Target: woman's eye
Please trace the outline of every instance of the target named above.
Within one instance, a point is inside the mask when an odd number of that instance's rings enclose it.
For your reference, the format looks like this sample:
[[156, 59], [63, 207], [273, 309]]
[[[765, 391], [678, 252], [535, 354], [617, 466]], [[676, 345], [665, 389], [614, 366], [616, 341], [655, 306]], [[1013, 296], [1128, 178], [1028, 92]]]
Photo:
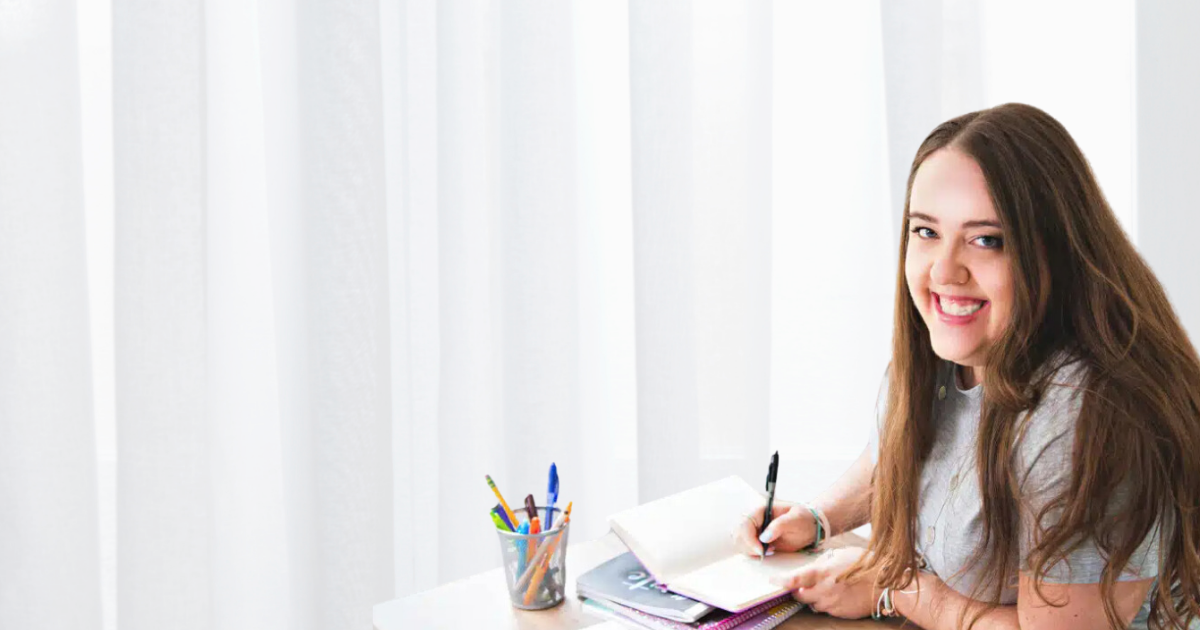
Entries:
[[936, 233], [931, 229], [927, 227], [922, 226], [918, 226], [911, 229], [911, 233], [918, 235], [920, 238], [925, 239], [931, 238], [936, 236]]
[[979, 244], [981, 246], [988, 249], [997, 249], [1001, 248], [1003, 242], [1001, 237], [986, 235], [978, 237], [975, 239]]

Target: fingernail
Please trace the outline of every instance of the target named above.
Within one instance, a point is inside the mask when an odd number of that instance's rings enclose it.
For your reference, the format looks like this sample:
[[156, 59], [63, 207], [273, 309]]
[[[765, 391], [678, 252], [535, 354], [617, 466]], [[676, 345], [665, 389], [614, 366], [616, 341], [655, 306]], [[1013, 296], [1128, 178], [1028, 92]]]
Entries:
[[774, 555], [775, 551], [770, 549], [766, 552], [765, 556], [770, 556]]
[[764, 531], [759, 537], [760, 542], [766, 543], [770, 541], [770, 540], [767, 535], [768, 531]]

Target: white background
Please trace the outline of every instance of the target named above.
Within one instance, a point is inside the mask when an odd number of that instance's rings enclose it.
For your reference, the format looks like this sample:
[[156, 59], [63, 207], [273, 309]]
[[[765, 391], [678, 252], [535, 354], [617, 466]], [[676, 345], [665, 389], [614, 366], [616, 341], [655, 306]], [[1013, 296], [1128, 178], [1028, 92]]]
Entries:
[[495, 502], [482, 477], [490, 473], [514, 506], [529, 492], [542, 503], [549, 462], [561, 470], [562, 502], [575, 501], [572, 542], [600, 536], [609, 513], [732, 473], [761, 484], [770, 452], [781, 451], [780, 497], [808, 499], [829, 484], [865, 445], [889, 347], [900, 212], [911, 156], [935, 124], [961, 113], [1015, 100], [1039, 106], [1062, 122], [1082, 148], [1121, 222], [1160, 277], [1192, 338], [1200, 334], [1200, 250], [1192, 244], [1200, 136], [1200, 12], [1194, 4], [1140, 1], [676, 2], [355, 1], [293, 4], [277, 0], [139, 4], [131, 0], [25, 1], [0, 5], [0, 429], [0, 583], [22, 585], [0, 601], [0, 626], [27, 627], [69, 593], [78, 603], [57, 627], [303, 627], [363, 627], [374, 604], [494, 567], [500, 560], [485, 511]]

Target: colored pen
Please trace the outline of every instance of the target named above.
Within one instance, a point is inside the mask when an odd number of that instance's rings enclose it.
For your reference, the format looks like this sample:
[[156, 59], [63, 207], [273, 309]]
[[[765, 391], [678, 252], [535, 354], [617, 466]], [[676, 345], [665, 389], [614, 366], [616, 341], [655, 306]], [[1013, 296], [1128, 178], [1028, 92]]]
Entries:
[[547, 495], [545, 525], [546, 529], [550, 529], [553, 523], [553, 509], [558, 497], [559, 491], [559, 479], [557, 471], [556, 464], [552, 463], [550, 468]]
[[[777, 450], [772, 457], [769, 467], [768, 474], [766, 480], [766, 489], [768, 493], [767, 504], [764, 513], [763, 523], [758, 532], [760, 536], [771, 522], [773, 518], [773, 500], [776, 486], [779, 458]], [[761, 543], [763, 546], [763, 552], [760, 558], [760, 563], [765, 559], [768, 546], [768, 543]]]
[[[517, 576], [523, 573], [530, 556], [529, 541], [526, 539], [518, 539], [516, 543], [518, 558]], [[529, 535], [530, 525], [528, 521], [521, 523], [517, 533], [524, 535]]]
[[532, 494], [529, 494], [525, 499], [525, 509], [530, 518], [531, 528], [531, 534], [537, 534], [541, 532], [540, 520], [537, 515], [537, 509]]
[[500, 504], [497, 504], [492, 510], [493, 513], [497, 514], [507, 527], [511, 531], [515, 532], [518, 526], [516, 522], [509, 520]]
[[490, 476], [491, 475], [485, 475], [486, 481], [498, 499], [504, 510], [510, 522], [514, 523], [518, 522], [518, 520], [502, 496], [496, 485]]
[[[524, 529], [524, 533], [530, 535], [535, 535], [541, 533], [537, 516], [531, 521], [523, 523]], [[531, 539], [527, 542], [526, 551], [526, 564], [531, 563], [535, 552], [535, 547], [533, 539]]]
[[511, 531], [499, 516], [494, 512], [490, 512], [490, 515], [497, 529], [507, 531]]

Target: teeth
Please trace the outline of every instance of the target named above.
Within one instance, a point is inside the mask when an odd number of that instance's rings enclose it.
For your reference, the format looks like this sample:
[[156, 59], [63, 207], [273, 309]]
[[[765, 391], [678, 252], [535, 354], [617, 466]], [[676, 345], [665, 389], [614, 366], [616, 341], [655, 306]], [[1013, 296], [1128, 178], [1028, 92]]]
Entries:
[[949, 301], [940, 296], [938, 298], [941, 309], [948, 314], [958, 316], [966, 316], [974, 313], [981, 309], [984, 304], [983, 300], [970, 303], [964, 303]]

